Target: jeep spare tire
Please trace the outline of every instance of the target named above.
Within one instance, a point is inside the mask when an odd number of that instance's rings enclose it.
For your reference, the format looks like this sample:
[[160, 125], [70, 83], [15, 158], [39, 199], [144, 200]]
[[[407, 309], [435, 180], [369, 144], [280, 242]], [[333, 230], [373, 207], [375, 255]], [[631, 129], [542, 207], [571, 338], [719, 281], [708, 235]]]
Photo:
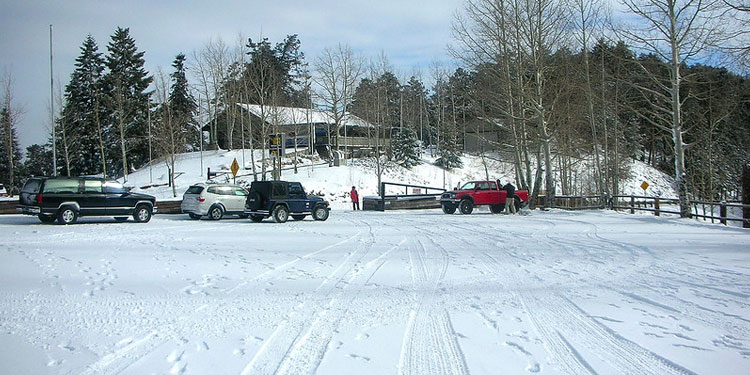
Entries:
[[259, 192], [254, 190], [251, 190], [246, 201], [246, 207], [250, 210], [255, 211], [260, 209], [262, 205], [262, 201], [261, 196]]

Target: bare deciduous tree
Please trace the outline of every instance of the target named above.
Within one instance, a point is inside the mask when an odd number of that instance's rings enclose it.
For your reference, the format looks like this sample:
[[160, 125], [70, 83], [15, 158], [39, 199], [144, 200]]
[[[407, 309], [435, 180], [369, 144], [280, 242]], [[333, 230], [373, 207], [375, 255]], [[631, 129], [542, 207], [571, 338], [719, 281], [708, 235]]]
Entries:
[[[339, 137], [339, 131], [353, 97], [356, 85], [364, 70], [364, 65], [361, 57], [353, 52], [350, 46], [339, 44], [336, 49], [326, 48], [322, 51], [315, 63], [315, 82], [320, 88], [321, 92], [319, 96], [323, 104], [333, 117], [335, 136], [334, 140], [336, 148], [340, 150]], [[346, 138], [346, 126], [344, 130]]]
[[640, 116], [645, 120], [671, 135], [674, 153], [674, 170], [680, 203], [681, 217], [690, 217], [690, 211], [687, 182], [687, 171], [685, 165], [685, 151], [687, 147], [684, 140], [685, 130], [683, 122], [683, 99], [680, 94], [683, 78], [681, 69], [684, 64], [703, 53], [708, 48], [719, 44], [726, 35], [722, 20], [721, 0], [621, 0], [629, 11], [638, 16], [641, 22], [637, 25], [629, 25], [618, 30], [621, 36], [633, 44], [636, 48], [659, 57], [664, 63], [669, 73], [669, 78], [666, 82], [658, 75], [642, 66], [642, 70], [657, 89], [640, 86], [639, 89], [648, 93], [644, 98], [653, 97], [657, 100], [648, 99], [654, 109], [655, 116]]

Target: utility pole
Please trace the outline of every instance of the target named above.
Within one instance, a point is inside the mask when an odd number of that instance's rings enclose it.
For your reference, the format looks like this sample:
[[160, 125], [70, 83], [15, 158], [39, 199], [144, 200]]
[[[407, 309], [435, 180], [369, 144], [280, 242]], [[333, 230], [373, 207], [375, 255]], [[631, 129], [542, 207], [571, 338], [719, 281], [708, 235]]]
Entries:
[[149, 158], [149, 169], [150, 183], [153, 184], [152, 167], [152, 146], [151, 123], [151, 116], [150, 103], [150, 99], [147, 99], [148, 131]]
[[53, 170], [52, 172], [53, 176], [57, 176], [56, 149], [55, 121], [54, 120], [54, 109], [53, 68], [52, 41], [52, 30], [53, 26], [50, 23], [49, 30], [50, 36], [49, 40], [50, 54], [50, 111], [52, 134], [52, 154]]
[[203, 141], [202, 118], [202, 102], [200, 94], [199, 95], [198, 121], [198, 127], [200, 154], [200, 170], [201, 174], [199, 175], [203, 176]]

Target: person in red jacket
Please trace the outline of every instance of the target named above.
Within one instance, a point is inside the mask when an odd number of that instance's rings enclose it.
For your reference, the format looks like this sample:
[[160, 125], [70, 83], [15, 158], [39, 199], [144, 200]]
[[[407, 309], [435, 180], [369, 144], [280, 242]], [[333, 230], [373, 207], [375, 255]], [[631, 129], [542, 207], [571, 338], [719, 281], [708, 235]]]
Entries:
[[350, 195], [353, 206], [353, 210], [359, 210], [359, 197], [356, 189], [355, 186], [352, 186], [352, 188], [350, 192]]

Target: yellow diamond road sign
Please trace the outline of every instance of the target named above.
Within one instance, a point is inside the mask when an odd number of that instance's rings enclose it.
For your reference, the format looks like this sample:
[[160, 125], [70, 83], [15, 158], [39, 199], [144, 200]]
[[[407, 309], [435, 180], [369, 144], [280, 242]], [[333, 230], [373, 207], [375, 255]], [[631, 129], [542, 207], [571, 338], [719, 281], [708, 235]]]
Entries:
[[641, 185], [641, 188], [645, 191], [649, 186], [649, 184], [647, 182], [643, 181]]
[[232, 163], [230, 167], [234, 177], [235, 176], [236, 178], [236, 175], [239, 169], [239, 166], [236, 158], [235, 158]]

